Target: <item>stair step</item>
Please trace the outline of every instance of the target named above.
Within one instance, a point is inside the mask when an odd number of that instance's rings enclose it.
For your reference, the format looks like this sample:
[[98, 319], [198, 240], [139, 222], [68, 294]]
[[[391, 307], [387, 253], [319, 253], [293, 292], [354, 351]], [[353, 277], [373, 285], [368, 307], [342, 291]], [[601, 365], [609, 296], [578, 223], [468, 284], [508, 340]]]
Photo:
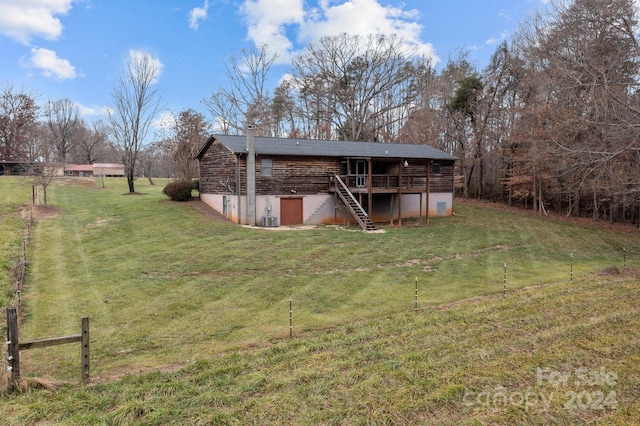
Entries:
[[362, 229], [366, 231], [372, 231], [377, 229], [362, 207], [357, 201], [352, 194], [344, 184], [338, 175], [334, 175], [334, 180], [335, 178], [337, 192], [341, 195], [341, 199], [350, 210], [353, 215], [357, 218]]

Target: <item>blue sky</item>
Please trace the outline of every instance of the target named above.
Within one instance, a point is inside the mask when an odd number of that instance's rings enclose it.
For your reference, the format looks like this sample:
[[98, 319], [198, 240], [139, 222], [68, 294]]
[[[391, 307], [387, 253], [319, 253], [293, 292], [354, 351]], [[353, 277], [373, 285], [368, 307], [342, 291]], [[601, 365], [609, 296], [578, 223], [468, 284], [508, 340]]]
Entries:
[[41, 105], [50, 100], [68, 98], [77, 104], [84, 118], [90, 121], [104, 117], [111, 91], [127, 57], [132, 51], [148, 51], [162, 63], [159, 87], [168, 110], [177, 112], [190, 107], [207, 115], [201, 100], [226, 83], [223, 62], [232, 55], [239, 56], [241, 49], [263, 44], [278, 52], [283, 63], [307, 44], [323, 36], [345, 31], [353, 33], [398, 33], [408, 42], [420, 46], [444, 64], [452, 52], [462, 49], [470, 50], [469, 59], [480, 69], [487, 65], [489, 58], [501, 40], [511, 37], [527, 15], [544, 7], [546, 0], [203, 0], [0, 0], [0, 88], [11, 83], [14, 88], [33, 92]]

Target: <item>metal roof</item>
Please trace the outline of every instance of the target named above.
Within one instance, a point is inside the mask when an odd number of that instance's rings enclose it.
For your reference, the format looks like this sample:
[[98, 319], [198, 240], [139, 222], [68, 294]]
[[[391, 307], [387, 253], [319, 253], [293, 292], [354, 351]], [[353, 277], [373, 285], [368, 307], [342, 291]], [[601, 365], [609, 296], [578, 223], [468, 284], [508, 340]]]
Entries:
[[[254, 138], [255, 146], [256, 155], [286, 155], [309, 156], [348, 157], [418, 159], [449, 160], [457, 160], [452, 155], [427, 145], [404, 144], [372, 142], [316, 140], [307, 139], [256, 137]], [[215, 139], [231, 150], [234, 154], [247, 153], [247, 138], [243, 135], [216, 135], [211, 136], [198, 154], [198, 158]]]
[[67, 164], [63, 167], [65, 171], [77, 171], [92, 172], [93, 170], [93, 165], [91, 164]]

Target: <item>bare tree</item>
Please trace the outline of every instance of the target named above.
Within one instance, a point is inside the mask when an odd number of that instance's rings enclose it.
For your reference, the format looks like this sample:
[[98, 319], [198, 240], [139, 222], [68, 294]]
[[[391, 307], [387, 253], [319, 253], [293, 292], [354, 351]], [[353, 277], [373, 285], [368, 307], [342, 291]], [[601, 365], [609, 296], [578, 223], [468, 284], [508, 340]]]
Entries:
[[214, 93], [208, 98], [202, 100], [202, 102], [208, 109], [215, 124], [216, 131], [226, 135], [233, 134], [238, 134], [243, 128], [242, 124], [245, 116], [239, 109], [233, 99], [229, 97], [226, 90], [220, 89]]
[[40, 121], [37, 121], [33, 126], [29, 133], [29, 137], [24, 146], [26, 153], [26, 159], [30, 162], [53, 162], [54, 158], [51, 141], [50, 131], [48, 128], [47, 124]]
[[302, 115], [297, 100], [297, 96], [295, 88], [295, 82], [290, 78], [284, 78], [278, 87], [274, 91], [274, 95], [271, 104], [271, 115], [273, 122], [273, 134], [277, 137], [301, 137], [303, 134], [303, 124], [301, 119]]
[[145, 177], [148, 181], [150, 185], [155, 185], [153, 179], [154, 175], [157, 176], [157, 173], [154, 173], [154, 169], [157, 165], [159, 152], [158, 148], [156, 144], [150, 144], [145, 146], [143, 150], [139, 154], [139, 159], [138, 159], [140, 174]]
[[[372, 140], [391, 137], [406, 120], [413, 104], [419, 96], [418, 83], [420, 71], [431, 69], [429, 59], [419, 55], [415, 48], [409, 47], [397, 36], [370, 35], [366, 37], [344, 34], [324, 38], [307, 46], [304, 52], [293, 61], [293, 72], [302, 96], [311, 99], [311, 108], [307, 108], [307, 112], [314, 115], [319, 125], [327, 115], [337, 138], [347, 140]], [[392, 132], [387, 130], [394, 127]]]
[[82, 120], [81, 125], [76, 134], [76, 158], [82, 163], [93, 164], [97, 162], [104, 162], [110, 155], [111, 147], [108, 141], [109, 129], [106, 123], [100, 119], [88, 125]]
[[113, 106], [109, 114], [112, 138], [119, 150], [124, 167], [130, 193], [135, 192], [134, 184], [136, 177], [136, 169], [139, 153], [144, 147], [147, 135], [154, 119], [161, 109], [161, 96], [157, 88], [157, 80], [160, 73], [161, 63], [148, 52], [132, 52], [127, 59], [124, 70], [118, 78], [118, 82], [112, 93]]
[[31, 162], [29, 168], [29, 175], [32, 176], [32, 182], [34, 190], [34, 197], [33, 202], [36, 206], [42, 201], [42, 205], [48, 206], [48, 187], [64, 168], [62, 163], [56, 160], [58, 160], [50, 129], [47, 123], [39, 121], [34, 127], [34, 129], [31, 133], [28, 145], [29, 154]]
[[39, 109], [36, 103], [34, 95], [23, 90], [21, 91], [16, 90], [12, 85], [7, 85], [0, 92], [0, 159], [7, 161], [23, 160], [27, 160], [27, 145], [29, 141], [31, 132], [34, 130]]
[[268, 53], [267, 47], [265, 45], [247, 50], [242, 50], [240, 59], [232, 56], [225, 64], [229, 87], [220, 89], [209, 98], [202, 101], [208, 107], [214, 122], [220, 124], [224, 132], [239, 133], [244, 130], [246, 123], [250, 123], [256, 126], [258, 133], [265, 136], [272, 136], [271, 100], [273, 96], [267, 82], [273, 65], [277, 59], [277, 55]]
[[79, 129], [81, 125], [78, 108], [70, 99], [65, 98], [54, 102], [48, 102], [45, 112], [47, 123], [51, 133], [53, 146], [57, 156], [60, 161], [65, 164], [69, 155], [75, 147], [76, 140], [74, 139], [74, 135]]

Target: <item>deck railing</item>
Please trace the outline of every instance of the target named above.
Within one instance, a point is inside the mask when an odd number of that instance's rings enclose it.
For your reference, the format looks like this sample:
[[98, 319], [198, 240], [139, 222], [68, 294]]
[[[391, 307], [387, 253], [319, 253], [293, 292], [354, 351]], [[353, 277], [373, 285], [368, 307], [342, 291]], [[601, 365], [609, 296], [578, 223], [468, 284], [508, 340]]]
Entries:
[[[426, 190], [426, 176], [415, 176], [409, 175], [403, 176], [383, 174], [385, 175], [371, 175], [371, 187], [375, 190], [380, 190], [417, 189]], [[367, 181], [369, 177], [366, 175], [340, 175], [346, 186], [351, 190], [362, 188], [367, 188]]]

